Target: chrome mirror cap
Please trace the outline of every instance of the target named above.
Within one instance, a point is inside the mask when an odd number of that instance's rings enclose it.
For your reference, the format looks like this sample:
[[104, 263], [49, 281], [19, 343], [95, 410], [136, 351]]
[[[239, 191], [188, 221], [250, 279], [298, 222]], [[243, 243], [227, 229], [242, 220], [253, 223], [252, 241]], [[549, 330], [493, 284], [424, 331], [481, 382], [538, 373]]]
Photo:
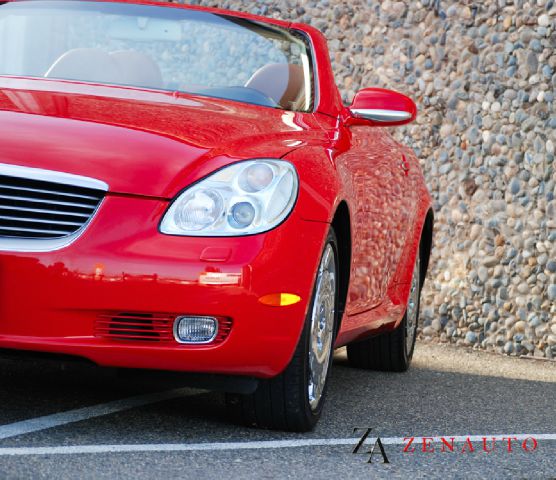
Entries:
[[378, 123], [385, 123], [392, 124], [399, 123], [404, 123], [412, 118], [412, 113], [398, 110], [376, 109], [349, 109], [354, 117]]

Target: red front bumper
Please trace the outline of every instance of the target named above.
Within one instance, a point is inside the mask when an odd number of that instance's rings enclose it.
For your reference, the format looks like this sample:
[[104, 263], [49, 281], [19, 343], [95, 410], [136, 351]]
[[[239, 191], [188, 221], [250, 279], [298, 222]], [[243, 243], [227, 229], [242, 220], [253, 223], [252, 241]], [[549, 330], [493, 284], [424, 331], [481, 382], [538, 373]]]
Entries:
[[[230, 238], [199, 238], [166, 236], [158, 233], [158, 223], [167, 206], [164, 201], [116, 196], [108, 196], [84, 234], [71, 245], [59, 251], [44, 253], [22, 253], [0, 252], [0, 348], [51, 352], [85, 357], [100, 365], [111, 366], [271, 377], [281, 372], [289, 362], [298, 341], [313, 287], [315, 272], [328, 228], [328, 224], [302, 221], [294, 212], [286, 222], [271, 232], [254, 236]], [[168, 342], [118, 340], [95, 337], [95, 323], [100, 315], [123, 313], [136, 313], [209, 315], [232, 318], [233, 325], [229, 336], [219, 345], [191, 346]], [[280, 292], [295, 293], [303, 299], [300, 303], [286, 307], [263, 306], [258, 300], [263, 295]]]

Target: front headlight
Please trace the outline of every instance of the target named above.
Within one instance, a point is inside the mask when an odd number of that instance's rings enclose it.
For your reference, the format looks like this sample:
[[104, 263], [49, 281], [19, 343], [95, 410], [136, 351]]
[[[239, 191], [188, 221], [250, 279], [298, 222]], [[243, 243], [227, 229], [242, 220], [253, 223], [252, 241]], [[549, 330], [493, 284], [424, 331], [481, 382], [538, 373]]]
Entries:
[[265, 232], [279, 225], [290, 213], [295, 203], [298, 192], [298, 178], [294, 166], [288, 162], [280, 160], [263, 159], [239, 162], [224, 168], [188, 188], [175, 199], [164, 216], [159, 230], [165, 234], [191, 236], [239, 236]]

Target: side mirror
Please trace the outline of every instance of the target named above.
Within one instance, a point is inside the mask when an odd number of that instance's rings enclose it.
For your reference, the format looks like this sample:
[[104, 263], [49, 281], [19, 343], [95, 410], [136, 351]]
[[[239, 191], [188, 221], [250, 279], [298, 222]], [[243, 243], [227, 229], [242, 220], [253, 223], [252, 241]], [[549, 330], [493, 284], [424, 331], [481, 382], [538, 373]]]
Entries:
[[345, 120], [347, 125], [397, 126], [409, 123], [415, 120], [417, 113], [417, 108], [414, 102], [409, 97], [394, 91], [376, 88], [369, 88], [359, 91], [356, 95], [352, 104], [348, 109], [348, 114]]

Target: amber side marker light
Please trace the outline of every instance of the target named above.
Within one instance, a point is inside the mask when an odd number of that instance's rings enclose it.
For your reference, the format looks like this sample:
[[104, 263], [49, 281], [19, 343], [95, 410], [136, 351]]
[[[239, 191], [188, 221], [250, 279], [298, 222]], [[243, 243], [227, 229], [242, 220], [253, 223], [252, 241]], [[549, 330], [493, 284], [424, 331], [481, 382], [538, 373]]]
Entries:
[[270, 294], [259, 298], [259, 302], [265, 305], [272, 306], [287, 306], [295, 304], [301, 302], [301, 297], [297, 295], [288, 293], [278, 293], [274, 294]]

